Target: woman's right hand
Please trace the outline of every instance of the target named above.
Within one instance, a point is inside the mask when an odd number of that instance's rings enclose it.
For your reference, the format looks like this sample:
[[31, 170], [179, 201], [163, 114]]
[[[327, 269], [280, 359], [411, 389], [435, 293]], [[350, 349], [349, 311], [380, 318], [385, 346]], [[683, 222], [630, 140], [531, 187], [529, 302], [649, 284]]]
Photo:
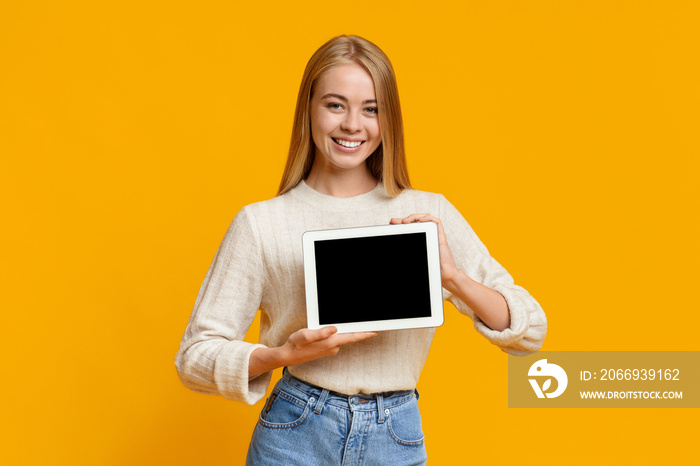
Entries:
[[271, 348], [257, 348], [251, 354], [249, 364], [249, 377], [252, 378], [263, 373], [280, 367], [296, 365], [305, 362], [337, 354], [341, 346], [370, 338], [378, 334], [374, 332], [362, 332], [342, 334], [337, 334], [337, 327], [329, 326], [317, 330], [301, 329], [290, 335], [283, 346]]

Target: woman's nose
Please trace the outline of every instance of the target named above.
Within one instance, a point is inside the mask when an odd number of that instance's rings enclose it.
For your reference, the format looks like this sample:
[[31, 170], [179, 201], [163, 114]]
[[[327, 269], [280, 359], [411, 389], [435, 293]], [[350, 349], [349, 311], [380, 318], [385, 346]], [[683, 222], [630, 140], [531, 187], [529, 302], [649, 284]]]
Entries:
[[351, 132], [357, 132], [361, 130], [361, 124], [359, 112], [349, 111], [346, 115], [341, 125], [341, 129]]

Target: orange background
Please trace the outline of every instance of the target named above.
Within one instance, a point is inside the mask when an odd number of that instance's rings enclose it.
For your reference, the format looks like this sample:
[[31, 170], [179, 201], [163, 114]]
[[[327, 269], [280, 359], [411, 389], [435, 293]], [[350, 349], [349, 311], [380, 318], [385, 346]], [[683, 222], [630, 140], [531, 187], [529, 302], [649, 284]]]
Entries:
[[[619, 1], [306, 2], [302, 4], [207, 1], [8, 2], [0, 3], [0, 194], [2, 201], [0, 303], [3, 313], [3, 421], [0, 460], [3, 464], [121, 465], [126, 464], [241, 464], [260, 408], [189, 392], [179, 382], [172, 362], [201, 282], [230, 221], [243, 205], [274, 196], [285, 160], [297, 90], [305, 63], [317, 47], [338, 33], [356, 33], [376, 42], [391, 57], [398, 77], [406, 127], [409, 167], [415, 188], [444, 193], [461, 211], [493, 254], [541, 303], [550, 321], [545, 350], [698, 350], [697, 264], [699, 260], [698, 115], [698, 19], [697, 2]], [[694, 409], [507, 410], [507, 357], [472, 330], [470, 321], [448, 307], [419, 386], [428, 451], [432, 465], [475, 462], [533, 464], [684, 463], [696, 438]]]

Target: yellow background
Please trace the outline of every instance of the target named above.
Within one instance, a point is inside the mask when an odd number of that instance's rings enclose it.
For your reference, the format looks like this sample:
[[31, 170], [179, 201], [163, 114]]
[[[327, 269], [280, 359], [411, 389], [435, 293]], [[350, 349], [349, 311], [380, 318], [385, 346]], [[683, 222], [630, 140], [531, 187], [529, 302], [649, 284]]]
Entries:
[[[396, 69], [404, 113], [410, 171], [415, 188], [444, 193], [463, 213], [492, 253], [541, 303], [550, 321], [545, 350], [699, 350], [697, 290], [698, 238], [699, 18], [696, 1], [441, 1], [264, 3], [225, 1], [2, 1], [0, 8], [0, 148], [2, 363], [3, 430], [0, 451], [2, 464], [124, 465], [129, 464], [241, 464], [259, 409], [190, 392], [177, 379], [173, 359], [202, 279], [231, 219], [244, 204], [273, 197], [283, 170], [298, 85], [307, 59], [326, 39], [343, 32], [363, 35], [387, 51]], [[419, 386], [429, 456], [432, 464], [685, 463], [698, 438], [696, 410], [507, 410], [507, 357], [472, 330], [470, 321], [448, 307]]]

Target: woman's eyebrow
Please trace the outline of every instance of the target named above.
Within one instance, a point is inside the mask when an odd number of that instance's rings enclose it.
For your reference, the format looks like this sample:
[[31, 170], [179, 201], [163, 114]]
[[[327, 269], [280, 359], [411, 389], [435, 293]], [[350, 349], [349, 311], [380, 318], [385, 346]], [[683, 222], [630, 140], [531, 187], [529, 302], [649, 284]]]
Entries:
[[[327, 93], [320, 98], [322, 99], [335, 98], [340, 100], [344, 102], [348, 102], [348, 99], [344, 96], [339, 94], [333, 93]], [[377, 99], [367, 99], [362, 102], [362, 104], [377, 103]]]

